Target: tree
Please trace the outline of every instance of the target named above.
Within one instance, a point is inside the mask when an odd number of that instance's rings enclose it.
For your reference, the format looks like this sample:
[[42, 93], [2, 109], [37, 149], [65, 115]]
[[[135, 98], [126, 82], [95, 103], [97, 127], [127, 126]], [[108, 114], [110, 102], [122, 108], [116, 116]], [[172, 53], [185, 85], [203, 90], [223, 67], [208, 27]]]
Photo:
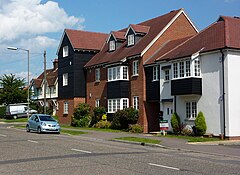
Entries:
[[197, 116], [195, 120], [196, 134], [200, 136], [204, 135], [206, 133], [207, 127], [206, 123], [205, 118], [202, 112], [200, 111]]
[[27, 102], [27, 90], [24, 90], [25, 82], [25, 80], [23, 79], [18, 78], [14, 75], [12, 74], [8, 75], [4, 74], [0, 79], [0, 84], [2, 88], [1, 90], [0, 88], [0, 104], [4, 103], [8, 104], [19, 103]]
[[180, 134], [181, 132], [181, 123], [180, 118], [176, 112], [174, 112], [171, 119], [171, 123], [173, 131], [175, 134]]

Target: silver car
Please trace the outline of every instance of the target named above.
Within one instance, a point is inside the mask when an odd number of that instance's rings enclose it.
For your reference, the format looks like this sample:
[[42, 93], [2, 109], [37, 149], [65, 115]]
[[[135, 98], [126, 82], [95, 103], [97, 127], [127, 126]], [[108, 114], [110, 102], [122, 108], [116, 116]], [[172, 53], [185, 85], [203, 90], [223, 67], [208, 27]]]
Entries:
[[38, 133], [47, 132], [51, 132], [60, 133], [60, 126], [58, 122], [53, 118], [49, 115], [43, 114], [33, 114], [29, 119], [26, 126], [26, 131], [28, 132], [33, 131], [37, 131]]

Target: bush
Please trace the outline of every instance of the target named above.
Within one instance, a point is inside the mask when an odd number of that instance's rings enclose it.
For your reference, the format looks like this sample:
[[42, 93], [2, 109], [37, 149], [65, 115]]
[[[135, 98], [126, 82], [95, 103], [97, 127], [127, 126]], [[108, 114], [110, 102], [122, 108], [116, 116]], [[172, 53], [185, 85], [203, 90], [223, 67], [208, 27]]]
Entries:
[[110, 128], [111, 124], [111, 122], [102, 120], [99, 121], [99, 122], [95, 124], [95, 127], [98, 128], [102, 128], [106, 129]]
[[6, 106], [1, 106], [0, 109], [0, 118], [5, 116], [6, 114]]
[[143, 127], [141, 125], [137, 124], [131, 124], [133, 125], [129, 125], [129, 132], [136, 133], [142, 133], [143, 131]]
[[129, 124], [136, 124], [136, 123], [138, 119], [138, 111], [133, 108], [126, 108], [122, 110], [117, 111], [115, 114], [114, 114], [112, 123], [111, 128], [116, 129], [128, 129]]
[[197, 134], [199, 136], [201, 136], [205, 134], [207, 129], [205, 118], [202, 112], [200, 111], [197, 116], [195, 120], [196, 135]]
[[80, 103], [77, 108], [74, 109], [74, 113], [73, 113], [71, 125], [73, 126], [82, 127], [88, 127], [90, 123], [91, 120], [90, 115], [90, 106], [88, 104], [84, 103]]
[[181, 125], [180, 118], [176, 112], [174, 112], [174, 114], [172, 116], [171, 121], [171, 125], [173, 129], [173, 132], [176, 134], [180, 134], [181, 132]]
[[102, 119], [103, 114], [107, 113], [106, 112], [106, 109], [103, 107], [95, 107], [93, 110], [93, 116], [92, 114], [91, 124], [90, 125], [92, 126], [97, 123]]

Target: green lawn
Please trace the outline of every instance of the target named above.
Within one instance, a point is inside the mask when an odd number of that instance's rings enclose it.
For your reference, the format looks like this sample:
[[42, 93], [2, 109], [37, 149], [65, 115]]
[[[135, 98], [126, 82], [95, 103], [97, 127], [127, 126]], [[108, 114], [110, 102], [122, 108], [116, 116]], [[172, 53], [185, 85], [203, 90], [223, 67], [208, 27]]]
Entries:
[[165, 137], [172, 138], [185, 139], [189, 142], [202, 142], [217, 141], [222, 141], [218, 138], [214, 138], [202, 137], [193, 136], [189, 136], [177, 135], [169, 134], [165, 136], [159, 135], [159, 137]]
[[154, 144], [158, 144], [162, 141], [158, 140], [150, 139], [146, 138], [132, 137], [122, 137], [120, 138], [114, 138], [117, 140], [121, 140], [133, 142], [148, 143]]
[[107, 129], [96, 128], [90, 127], [91, 128], [85, 127], [75, 127], [67, 125], [61, 125], [61, 128], [68, 128], [72, 129], [87, 130], [99, 131], [106, 132], [116, 132], [114, 133], [119, 132], [124, 132], [120, 130], [109, 129], [111, 128]]
[[28, 118], [20, 118], [16, 119], [0, 119], [0, 122], [12, 123], [15, 122], [27, 122], [28, 120]]

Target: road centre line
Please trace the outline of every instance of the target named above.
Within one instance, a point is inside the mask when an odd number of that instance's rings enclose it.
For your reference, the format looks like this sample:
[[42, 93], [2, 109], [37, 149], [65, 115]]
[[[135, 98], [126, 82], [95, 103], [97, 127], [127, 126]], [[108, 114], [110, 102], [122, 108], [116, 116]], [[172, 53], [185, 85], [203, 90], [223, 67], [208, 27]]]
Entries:
[[0, 134], [1, 137], [8, 137], [6, 135]]
[[154, 166], [165, 168], [179, 171], [181, 170], [179, 168], [171, 167], [163, 165], [156, 164], [150, 163], [148, 163], [149, 165]]
[[81, 152], [91, 154], [92, 152], [82, 150], [76, 149], [70, 149], [73, 151]]
[[39, 143], [37, 141], [31, 140], [26, 140], [29, 142], [34, 143]]

